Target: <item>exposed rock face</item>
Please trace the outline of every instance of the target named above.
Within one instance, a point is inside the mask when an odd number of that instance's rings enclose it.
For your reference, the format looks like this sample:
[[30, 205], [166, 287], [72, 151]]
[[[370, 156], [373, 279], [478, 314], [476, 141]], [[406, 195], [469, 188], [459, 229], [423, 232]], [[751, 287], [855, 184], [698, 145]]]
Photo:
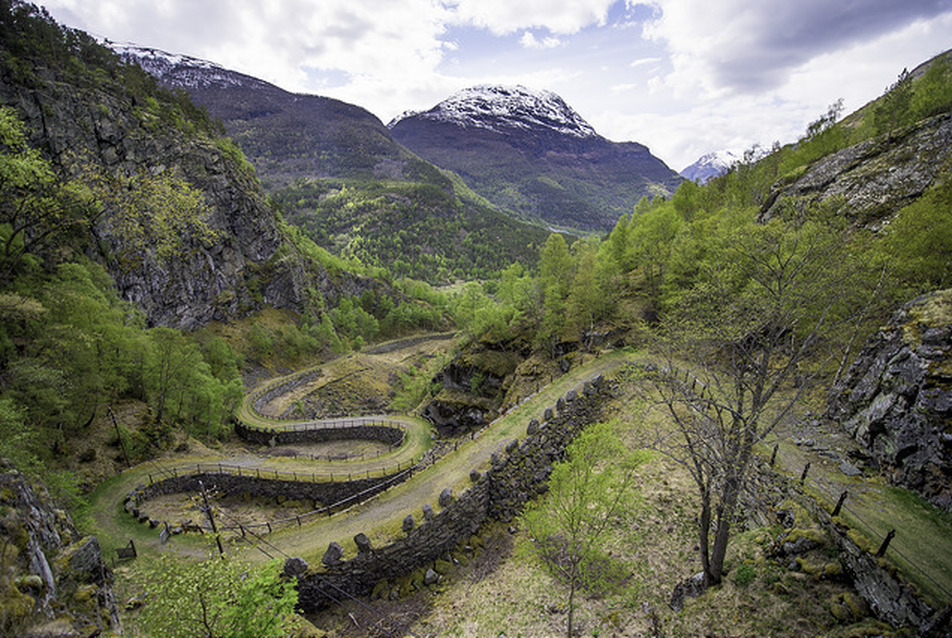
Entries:
[[[175, 107], [152, 96], [147, 89], [128, 89], [117, 81], [100, 85], [81, 84], [58, 69], [36, 69], [34, 86], [26, 86], [0, 68], [0, 104], [15, 108], [26, 123], [30, 142], [66, 174], [90, 170], [103, 176], [174, 175], [202, 193], [208, 210], [205, 223], [210, 233], [199, 236], [191, 230], [182, 231], [180, 246], [171, 258], [162, 259], [154, 246], [135, 247], [125, 228], [114, 223], [115, 213], [108, 204], [90, 227], [84, 245], [89, 255], [104, 265], [115, 280], [121, 295], [145, 311], [149, 324], [191, 329], [206, 323], [246, 315], [266, 305], [302, 312], [317, 292], [333, 305], [341, 295], [356, 295], [376, 283], [347, 273], [332, 274], [299, 254], [280, 227], [278, 217], [268, 203], [252, 168], [237, 154], [234, 146], [179, 114], [179, 121], [169, 115]], [[119, 258], [132, 246], [133, 260]]]
[[952, 114], [943, 114], [902, 130], [893, 135], [873, 139], [832, 154], [820, 160], [790, 183], [777, 186], [764, 205], [760, 215], [761, 219], [768, 219], [778, 213], [784, 198], [805, 198], [811, 200], [829, 200], [842, 197], [841, 212], [858, 221], [874, 227], [878, 226], [891, 215], [921, 195], [933, 182], [937, 174], [952, 155]]
[[[64, 511], [55, 508], [46, 495], [37, 493], [17, 471], [4, 471], [0, 476], [0, 541], [3, 549], [0, 564], [0, 633], [5, 636], [34, 635], [34, 627], [53, 623], [60, 628], [60, 635], [97, 635], [110, 628], [121, 632], [112, 585], [112, 573], [106, 565], [95, 537], [81, 537]], [[72, 633], [61, 633], [68, 627]]]
[[840, 422], [869, 452], [895, 484], [915, 490], [939, 507], [952, 512], [952, 289], [929, 294], [912, 301], [895, 314], [888, 325], [872, 338], [837, 388], [831, 403], [830, 416]]

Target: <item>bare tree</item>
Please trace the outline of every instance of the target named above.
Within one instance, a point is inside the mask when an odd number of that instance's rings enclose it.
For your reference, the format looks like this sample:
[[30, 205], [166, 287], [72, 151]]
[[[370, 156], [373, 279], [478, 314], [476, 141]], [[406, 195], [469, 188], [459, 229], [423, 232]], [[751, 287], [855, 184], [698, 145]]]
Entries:
[[740, 498], [750, 475], [755, 448], [786, 419], [798, 414], [810, 389], [836, 368], [831, 364], [847, 332], [856, 329], [854, 320], [868, 301], [868, 289], [862, 284], [861, 269], [852, 268], [846, 251], [843, 230], [813, 217], [744, 225], [723, 238], [674, 317], [666, 321], [667, 337], [660, 340], [658, 353], [663, 363], [648, 366], [645, 372], [676, 427], [659, 447], [689, 470], [700, 495], [699, 536], [702, 566], [706, 585], [719, 584], [724, 574], [724, 562]]

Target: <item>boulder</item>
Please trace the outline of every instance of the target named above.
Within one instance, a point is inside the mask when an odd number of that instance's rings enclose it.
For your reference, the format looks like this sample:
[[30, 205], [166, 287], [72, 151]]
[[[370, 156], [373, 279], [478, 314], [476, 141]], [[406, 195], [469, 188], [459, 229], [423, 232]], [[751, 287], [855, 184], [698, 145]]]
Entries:
[[330, 542], [328, 548], [322, 558], [322, 563], [327, 566], [331, 567], [339, 563], [343, 555], [342, 547], [336, 542]]
[[932, 293], [913, 300], [894, 315], [888, 324], [872, 337], [832, 394], [828, 416], [836, 421], [866, 449], [872, 459], [893, 483], [916, 491], [937, 506], [952, 512], [952, 289]]
[[362, 532], [354, 535], [354, 540], [357, 547], [359, 553], [369, 553], [372, 551], [372, 547], [370, 539]]
[[445, 508], [451, 504], [454, 500], [453, 493], [451, 488], [444, 488], [439, 495], [438, 502], [441, 508]]

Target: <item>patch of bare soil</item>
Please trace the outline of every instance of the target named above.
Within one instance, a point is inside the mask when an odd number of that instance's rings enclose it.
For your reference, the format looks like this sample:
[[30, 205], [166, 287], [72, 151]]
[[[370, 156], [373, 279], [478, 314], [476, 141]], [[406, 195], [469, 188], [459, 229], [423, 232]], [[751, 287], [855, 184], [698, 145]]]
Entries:
[[[222, 496], [210, 492], [209, 499], [217, 525], [221, 528], [230, 528], [238, 525], [249, 526], [296, 516], [315, 510], [317, 506], [312, 500], [286, 500], [280, 503], [267, 499], [236, 496]], [[141, 509], [153, 519], [168, 522], [170, 526], [174, 526], [187, 523], [208, 527], [208, 519], [203, 511], [201, 496], [195, 492], [159, 496], [142, 504]]]

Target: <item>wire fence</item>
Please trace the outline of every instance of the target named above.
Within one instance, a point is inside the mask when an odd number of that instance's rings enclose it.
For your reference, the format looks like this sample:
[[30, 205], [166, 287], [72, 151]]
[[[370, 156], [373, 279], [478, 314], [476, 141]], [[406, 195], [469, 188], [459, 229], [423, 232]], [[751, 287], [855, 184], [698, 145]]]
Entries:
[[410, 468], [420, 463], [421, 459], [412, 459], [390, 467], [370, 468], [358, 471], [349, 471], [309, 472], [293, 470], [289, 471], [285, 470], [263, 468], [259, 466], [246, 466], [223, 463], [198, 463], [191, 465], [162, 468], [155, 473], [148, 473], [150, 486], [157, 481], [155, 475], [175, 478], [206, 474], [220, 474], [262, 480], [320, 483], [352, 481], [362, 479], [383, 478]]
[[[850, 505], [849, 495], [846, 489], [839, 490], [833, 486], [824, 486], [820, 481], [812, 480], [808, 483], [811, 464], [807, 462], [802, 469], [799, 479], [800, 487], [814, 489], [831, 502], [838, 503], [831, 514], [832, 518], [846, 511], [850, 516], [850, 520], [871, 543], [878, 547], [874, 556], [881, 558], [888, 554], [893, 557], [892, 561], [896, 566], [908, 571], [907, 577], [929, 583], [934, 592], [944, 598], [943, 603], [948, 605], [952, 600], [952, 592], [949, 587], [938, 581], [927, 569], [904, 553], [892, 542], [900, 532], [895, 529], [891, 529], [885, 533], [877, 531], [877, 527]], [[688, 371], [677, 367], [665, 367], [658, 370], [672, 380], [682, 383], [681, 391], [696, 398], [701, 409], [717, 411], [721, 409], [708, 386], [696, 376]], [[770, 468], [774, 468], [779, 444], [775, 444], [770, 460]], [[814, 498], [814, 502], [818, 507], [822, 506]], [[811, 496], [804, 491], [805, 496]]]
[[[805, 490], [808, 488], [817, 492], [830, 503], [836, 503], [833, 511], [829, 513], [832, 519], [847, 512], [850, 517], [850, 524], [858, 529], [877, 549], [874, 556], [879, 557], [893, 556], [892, 562], [898, 566], [914, 572], [916, 576], [929, 583], [934, 592], [942, 597], [945, 604], [952, 602], [952, 592], [949, 587], [938, 581], [934, 576], [915, 560], [904, 553], [892, 542], [901, 532], [894, 528], [884, 533], [878, 530], [876, 525], [867, 520], [861, 513], [851, 506], [849, 490], [845, 488], [839, 489], [832, 485], [824, 485], [820, 480], [810, 480], [811, 463], [807, 462], [801, 471], [799, 484], [804, 490], [804, 495], [810, 496]], [[775, 444], [770, 466], [773, 467], [779, 443]], [[899, 558], [904, 565], [894, 559]], [[818, 507], [822, 506], [813, 499]], [[906, 576], [912, 577], [913, 573]]]
[[[243, 523], [237, 522], [231, 526], [225, 526], [220, 529], [236, 530], [244, 535], [247, 530], [258, 528], [271, 532], [278, 527], [295, 524], [300, 525], [310, 520], [331, 514], [368, 498], [408, 479], [428, 463], [425, 455], [420, 459], [409, 463], [392, 475], [375, 476], [362, 474], [351, 479], [380, 478], [384, 480], [342, 499], [312, 510], [286, 517], [258, 523]], [[162, 478], [156, 480], [153, 474], [149, 475], [150, 485], [174, 478], [186, 478], [213, 475], [224, 475], [244, 477], [265, 480], [280, 480], [283, 475], [288, 480], [286, 473], [266, 471], [261, 473], [257, 468], [251, 471], [246, 468], [221, 464], [207, 465], [198, 464], [185, 468], [164, 468], [157, 465], [156, 474]], [[201, 524], [189, 524], [183, 531], [196, 531], [202, 534], [212, 532], [212, 527]], [[309, 481], [305, 475], [292, 473], [296, 482]], [[167, 529], [171, 527], [167, 522], [160, 523]]]

